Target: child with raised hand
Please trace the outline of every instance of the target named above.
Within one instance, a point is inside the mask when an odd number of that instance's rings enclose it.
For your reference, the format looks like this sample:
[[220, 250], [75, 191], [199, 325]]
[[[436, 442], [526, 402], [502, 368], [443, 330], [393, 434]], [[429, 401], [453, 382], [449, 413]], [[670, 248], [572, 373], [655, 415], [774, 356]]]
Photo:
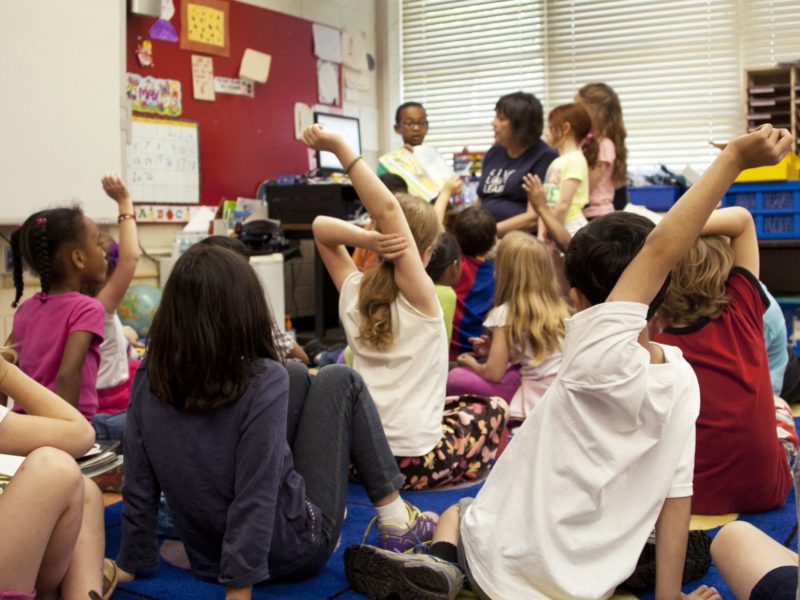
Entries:
[[790, 407], [781, 399], [774, 397], [764, 336], [763, 316], [770, 303], [758, 281], [759, 253], [755, 227], [751, 213], [740, 206], [714, 211], [703, 229], [703, 233], [674, 271], [669, 292], [658, 314], [667, 328], [654, 339], [677, 346], [694, 369], [700, 385], [701, 409], [697, 424], [697, 446], [695, 458], [693, 512], [701, 514], [766, 511], [783, 505], [791, 486], [789, 458], [797, 452], [797, 436]]
[[[627, 151], [625, 141], [627, 134], [624, 124], [620, 100], [615, 91], [608, 84], [596, 82], [584, 85], [578, 92], [574, 100], [589, 112], [592, 122], [592, 133], [598, 144], [597, 163], [589, 170], [589, 203], [583, 210], [584, 217], [591, 219], [624, 208], [624, 203], [615, 207], [615, 198], [617, 190], [625, 191], [627, 183]], [[627, 199], [627, 192], [621, 195]]]
[[[680, 600], [690, 512], [696, 417], [700, 409], [700, 394], [694, 373], [677, 348], [651, 343], [647, 336], [647, 324], [665, 295], [670, 272], [696, 240], [714, 207], [742, 169], [778, 162], [794, 144], [789, 132], [768, 126], [733, 140], [655, 228], [646, 218], [620, 212], [595, 219], [573, 237], [566, 254], [566, 271], [577, 313], [568, 320], [563, 363], [555, 381], [520, 428], [473, 501], [463, 500], [440, 517], [429, 555], [393, 555], [368, 546], [351, 546], [345, 553], [345, 572], [354, 588], [372, 598], [387, 598], [414, 590], [416, 598], [454, 598], [466, 579], [479, 598], [557, 598], [606, 599], [632, 572], [654, 526], [656, 534], [656, 599]], [[721, 599], [716, 590], [704, 586], [688, 595], [688, 599]]]
[[12, 306], [16, 307], [23, 293], [23, 259], [40, 278], [41, 292], [23, 302], [15, 312], [9, 344], [18, 349], [20, 369], [75, 407], [90, 421], [98, 409], [97, 376], [100, 357], [100, 345], [104, 335], [104, 307], [100, 301], [80, 292], [88, 287], [101, 285], [106, 281], [107, 263], [102, 236], [96, 224], [77, 207], [44, 210], [33, 214], [12, 234], [13, 274], [16, 292]]
[[[445, 406], [445, 387], [448, 368], [447, 339], [442, 313], [433, 282], [425, 270], [441, 227], [432, 206], [417, 197], [393, 195], [340, 136], [313, 125], [304, 132], [303, 140], [310, 147], [335, 153], [345, 169], [376, 226], [376, 231], [367, 231], [338, 219], [319, 216], [312, 225], [318, 251], [340, 293], [339, 314], [354, 356], [354, 368], [363, 376], [374, 399], [389, 445], [406, 478], [406, 488], [420, 489], [483, 476], [490, 468], [505, 420], [506, 403], [500, 398], [461, 397]], [[347, 251], [347, 246], [369, 247], [383, 254], [385, 259], [378, 269], [365, 274], [359, 272]]]
[[137, 371], [126, 423], [121, 546], [118, 561], [121, 582], [153, 574], [159, 566], [156, 532], [160, 494], [165, 495], [195, 576], [226, 585], [228, 600], [250, 598], [253, 585], [270, 580], [311, 578], [321, 570], [336, 547], [344, 518], [349, 464], [354, 464], [377, 511], [379, 545], [401, 553], [429, 540], [437, 518], [403, 502], [398, 492], [403, 480], [387, 444], [372, 399], [362, 379], [351, 368], [335, 365], [324, 368], [312, 379], [299, 361], [279, 362], [267, 300], [257, 275], [244, 258], [229, 249], [197, 243], [178, 260], [163, 291], [161, 303], [152, 323], [148, 353]]
[[0, 526], [3, 530], [0, 542], [0, 597], [19, 600], [39, 598], [92, 599], [109, 598], [116, 583], [116, 571], [111, 560], [104, 564], [104, 530], [102, 497], [96, 485], [82, 475], [74, 459], [87, 451], [95, 441], [93, 428], [76, 409], [26, 375], [12, 363], [13, 353], [0, 348], [0, 394], [11, 397], [27, 414], [17, 414], [0, 405], [0, 452], [26, 456], [24, 462], [0, 495]]
[[95, 295], [104, 307], [104, 339], [100, 346], [100, 361], [97, 379], [97, 384], [99, 404], [98, 413], [114, 414], [126, 409], [130, 398], [130, 378], [128, 354], [128, 344], [117, 309], [133, 278], [139, 258], [138, 236], [132, 200], [125, 184], [116, 173], [108, 173], [102, 179], [102, 186], [107, 195], [117, 203], [119, 208], [119, 243], [110, 240], [110, 248], [106, 247], [108, 258], [108, 279]]
[[[458, 358], [459, 367], [449, 371], [447, 388], [448, 394], [460, 394], [499, 395], [510, 402], [509, 421], [523, 421], [554, 379], [561, 364], [565, 321], [569, 316], [568, 306], [561, 296], [553, 265], [551, 249], [525, 232], [512, 232], [503, 237], [498, 247], [495, 263], [496, 292], [494, 306], [483, 325], [491, 333], [485, 362], [479, 362], [476, 356], [479, 352], [461, 354]], [[502, 384], [510, 363], [520, 364], [520, 384], [511, 390]], [[485, 348], [485, 344], [476, 344], [477, 349]]]
[[[582, 212], [589, 199], [589, 169], [596, 165], [598, 146], [591, 132], [592, 122], [588, 112], [579, 104], [566, 104], [554, 108], [550, 113], [548, 119], [549, 143], [559, 152], [559, 156], [548, 167], [545, 183], [548, 204], [559, 222], [563, 223], [568, 231], [573, 234], [587, 222]], [[544, 239], [546, 227], [539, 226], [540, 239]]]

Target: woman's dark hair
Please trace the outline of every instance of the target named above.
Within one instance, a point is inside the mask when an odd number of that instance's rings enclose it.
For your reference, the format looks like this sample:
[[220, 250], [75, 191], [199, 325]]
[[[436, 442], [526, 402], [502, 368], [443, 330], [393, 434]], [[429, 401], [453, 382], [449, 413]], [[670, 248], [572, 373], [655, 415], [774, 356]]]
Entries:
[[150, 342], [146, 359], [150, 390], [160, 401], [188, 413], [207, 414], [237, 401], [245, 390], [251, 377], [264, 369], [261, 358], [278, 359], [272, 332], [272, 320], [263, 289], [253, 268], [232, 250], [208, 245], [196, 244], [179, 258], [164, 288], [161, 302], [150, 329]]
[[409, 192], [407, 183], [403, 177], [394, 173], [383, 173], [378, 177], [391, 193], [407, 193]]
[[[564, 270], [570, 286], [575, 288], [585, 295], [592, 305], [604, 303], [624, 271], [641, 249], [650, 233], [656, 227], [651, 221], [642, 216], [626, 212], [615, 212], [592, 220], [588, 225], [580, 229], [571, 240], [566, 252]], [[663, 286], [650, 304], [646, 319], [650, 320], [663, 301], [668, 290], [670, 279], [668, 275]]]
[[250, 249], [244, 242], [237, 238], [231, 236], [221, 235], [212, 235], [201, 240], [197, 243], [204, 245], [226, 248], [248, 260], [250, 256]]
[[510, 120], [512, 132], [515, 142], [526, 148], [536, 143], [541, 137], [544, 124], [543, 110], [541, 102], [532, 94], [521, 92], [516, 92], [501, 97], [496, 104], [496, 113]]
[[407, 108], [412, 107], [416, 107], [425, 110], [422, 104], [418, 102], [410, 101], [402, 104], [396, 109], [395, 118], [395, 122], [397, 125], [401, 125], [402, 112]]
[[57, 255], [64, 245], [82, 246], [85, 240], [86, 228], [82, 210], [77, 206], [45, 210], [34, 213], [16, 230], [12, 234], [10, 242], [13, 262], [13, 278], [16, 292], [12, 307], [16, 307], [24, 291], [23, 272], [23, 260], [40, 278], [42, 292], [41, 301], [45, 302], [52, 283], [60, 281], [64, 275], [65, 261], [57, 259]]
[[548, 121], [550, 127], [560, 130], [564, 123], [569, 123], [574, 137], [580, 147], [590, 169], [596, 167], [599, 151], [599, 145], [597, 140], [592, 134], [592, 122], [590, 114], [584, 107], [576, 103], [571, 103], [555, 107], [549, 114]]
[[461, 257], [461, 249], [455, 237], [449, 233], [445, 232], [440, 234], [434, 247], [432, 255], [427, 267], [426, 271], [434, 283], [438, 283], [448, 267], [455, 261]]

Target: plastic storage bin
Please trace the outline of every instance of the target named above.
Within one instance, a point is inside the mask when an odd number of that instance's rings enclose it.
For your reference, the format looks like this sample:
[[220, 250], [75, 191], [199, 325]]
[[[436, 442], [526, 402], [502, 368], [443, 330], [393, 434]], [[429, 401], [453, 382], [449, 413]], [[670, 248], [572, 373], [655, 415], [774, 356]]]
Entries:
[[678, 186], [662, 185], [651, 185], [647, 186], [628, 187], [631, 203], [643, 206], [653, 211], [668, 211], [678, 199], [680, 194], [680, 189]]
[[751, 182], [783, 181], [800, 179], [800, 157], [796, 154], [790, 151], [777, 165], [766, 166], [743, 170], [736, 179], [736, 183]]
[[800, 181], [784, 181], [782, 182], [747, 183], [732, 185], [724, 196], [722, 204], [726, 207], [739, 206], [746, 208], [753, 214], [756, 226], [757, 235], [759, 239], [793, 239], [800, 238]]

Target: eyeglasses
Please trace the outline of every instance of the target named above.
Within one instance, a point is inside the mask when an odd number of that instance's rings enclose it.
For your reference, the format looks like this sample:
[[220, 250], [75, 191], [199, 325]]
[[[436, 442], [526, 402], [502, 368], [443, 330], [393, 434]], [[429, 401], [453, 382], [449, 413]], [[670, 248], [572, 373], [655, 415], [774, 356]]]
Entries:
[[406, 120], [401, 122], [402, 127], [411, 128], [418, 127], [422, 129], [427, 128], [429, 124], [428, 120], [418, 121], [410, 121]]

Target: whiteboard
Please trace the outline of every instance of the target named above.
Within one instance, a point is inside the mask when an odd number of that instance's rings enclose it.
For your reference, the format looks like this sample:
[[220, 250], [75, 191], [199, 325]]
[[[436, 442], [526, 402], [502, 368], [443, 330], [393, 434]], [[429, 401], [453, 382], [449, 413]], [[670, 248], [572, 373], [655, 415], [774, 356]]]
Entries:
[[179, 203], [184, 204], [199, 203], [199, 189], [200, 185], [198, 143], [198, 128], [195, 122], [138, 117], [134, 117], [131, 126], [131, 140], [128, 147], [127, 160], [128, 183], [132, 197], [136, 202], [149, 203]]
[[85, 0], [73, 1], [33, 0], [15, 1], [3, 0], [0, 4], [0, 44], [4, 54], [0, 64], [0, 171], [0, 224], [19, 223], [36, 210], [79, 201], [89, 217], [101, 222], [116, 221], [117, 207], [102, 191], [100, 180], [105, 171], [122, 172], [127, 101], [124, 97], [125, 0]]

